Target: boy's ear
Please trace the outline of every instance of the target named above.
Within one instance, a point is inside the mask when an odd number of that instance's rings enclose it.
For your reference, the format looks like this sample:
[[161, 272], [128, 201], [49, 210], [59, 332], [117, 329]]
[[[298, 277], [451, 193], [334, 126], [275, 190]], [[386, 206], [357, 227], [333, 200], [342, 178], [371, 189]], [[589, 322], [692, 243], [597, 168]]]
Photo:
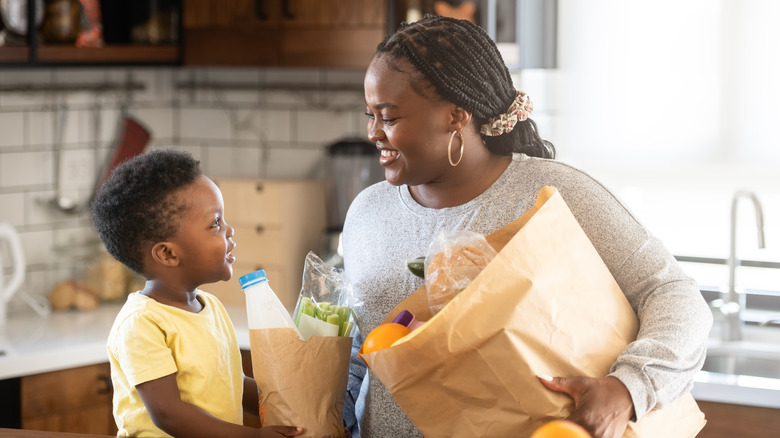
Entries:
[[466, 128], [472, 118], [472, 113], [467, 111], [459, 106], [455, 106], [451, 112], [451, 130], [455, 131], [460, 132]]
[[164, 241], [154, 244], [151, 250], [152, 259], [163, 266], [168, 267], [173, 267], [179, 265], [179, 258], [174, 250], [173, 245], [169, 242]]

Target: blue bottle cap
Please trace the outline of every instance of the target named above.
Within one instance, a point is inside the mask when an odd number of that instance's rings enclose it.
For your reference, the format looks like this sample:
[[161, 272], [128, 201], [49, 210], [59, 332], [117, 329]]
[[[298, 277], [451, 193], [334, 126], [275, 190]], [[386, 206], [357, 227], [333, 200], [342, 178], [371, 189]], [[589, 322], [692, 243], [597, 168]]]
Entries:
[[263, 281], [267, 281], [267, 277], [265, 271], [261, 269], [247, 274], [239, 278], [239, 282], [242, 289]]

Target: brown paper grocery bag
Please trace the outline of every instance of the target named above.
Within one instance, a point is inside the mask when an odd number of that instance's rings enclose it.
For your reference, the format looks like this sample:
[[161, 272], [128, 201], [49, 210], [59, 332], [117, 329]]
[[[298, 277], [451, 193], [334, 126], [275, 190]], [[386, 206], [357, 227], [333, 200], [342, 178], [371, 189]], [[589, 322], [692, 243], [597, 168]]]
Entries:
[[[387, 388], [418, 429], [427, 437], [528, 436], [544, 422], [569, 416], [574, 404], [567, 395], [547, 390], [536, 378], [537, 373], [558, 376], [605, 376], [616, 358], [637, 335], [638, 319], [604, 263], [555, 188], [546, 186], [539, 193], [535, 207], [486, 239], [500, 252], [471, 284], [433, 318], [390, 348], [360, 356]], [[668, 407], [650, 412], [637, 423], [630, 423], [623, 437], [670, 438], [695, 436], [705, 424], [704, 416], [689, 393]], [[430, 317], [425, 289], [422, 287], [396, 307], [385, 322], [389, 322], [401, 309], [407, 309], [423, 320]]]
[[308, 342], [301, 340], [293, 328], [275, 328], [271, 329], [250, 329], [250, 345], [254, 377], [260, 390], [265, 411], [264, 425], [291, 425], [305, 428], [303, 437], [345, 437], [342, 413], [348, 378], [348, 371], [352, 341], [351, 337], [330, 337], [312, 336]]

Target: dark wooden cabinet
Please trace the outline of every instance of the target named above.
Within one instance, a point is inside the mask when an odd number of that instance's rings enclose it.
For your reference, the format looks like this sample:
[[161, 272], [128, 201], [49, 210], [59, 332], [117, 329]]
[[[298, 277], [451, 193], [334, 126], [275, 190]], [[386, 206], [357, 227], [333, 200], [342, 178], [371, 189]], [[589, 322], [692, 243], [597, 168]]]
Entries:
[[120, 18], [127, 14], [123, 10], [142, 3], [106, 1], [99, 2], [104, 8], [103, 31], [106, 44], [102, 47], [77, 47], [73, 44], [57, 44], [46, 41], [38, 28], [28, 30], [27, 45], [0, 46], [0, 66], [123, 65], [178, 65], [204, 67], [309, 67], [363, 69], [367, 67], [378, 43], [384, 38], [388, 27], [388, 0], [170, 0], [162, 2], [172, 8], [170, 27], [174, 39], [151, 44], [132, 43], [129, 37], [117, 38], [115, 29], [122, 28], [120, 34], [130, 32]]
[[764, 438], [776, 435], [780, 429], [780, 410], [776, 409], [731, 404], [701, 401], [697, 401], [699, 407], [705, 415], [707, 423], [697, 437], [702, 438]]
[[109, 363], [94, 365], [28, 376], [21, 378], [21, 425], [23, 429], [109, 435], [115, 435], [117, 431], [112, 412], [112, 400], [113, 390], [111, 384]]
[[363, 69], [367, 66], [377, 45], [385, 35], [387, 26], [387, 1], [382, 0], [238, 0], [227, 2], [217, 0], [184, 0], [182, 28], [184, 53], [183, 64], [190, 66], [265, 66], [347, 68]]

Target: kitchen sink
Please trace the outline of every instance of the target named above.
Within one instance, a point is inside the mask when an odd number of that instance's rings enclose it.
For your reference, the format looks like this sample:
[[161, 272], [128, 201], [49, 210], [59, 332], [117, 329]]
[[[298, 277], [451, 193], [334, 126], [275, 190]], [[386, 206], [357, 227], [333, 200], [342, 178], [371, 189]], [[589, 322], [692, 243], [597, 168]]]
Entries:
[[752, 376], [776, 379], [780, 379], [780, 347], [776, 348], [775, 351], [770, 351], [760, 348], [755, 348], [751, 346], [736, 346], [732, 348], [713, 348], [708, 352], [707, 357], [703, 366], [704, 371], [726, 374]]
[[712, 331], [705, 361], [701, 372], [696, 375], [693, 391], [695, 399], [776, 408], [780, 409], [780, 328], [775, 326], [743, 325], [742, 330], [742, 339], [738, 341], [722, 341], [717, 325]]

